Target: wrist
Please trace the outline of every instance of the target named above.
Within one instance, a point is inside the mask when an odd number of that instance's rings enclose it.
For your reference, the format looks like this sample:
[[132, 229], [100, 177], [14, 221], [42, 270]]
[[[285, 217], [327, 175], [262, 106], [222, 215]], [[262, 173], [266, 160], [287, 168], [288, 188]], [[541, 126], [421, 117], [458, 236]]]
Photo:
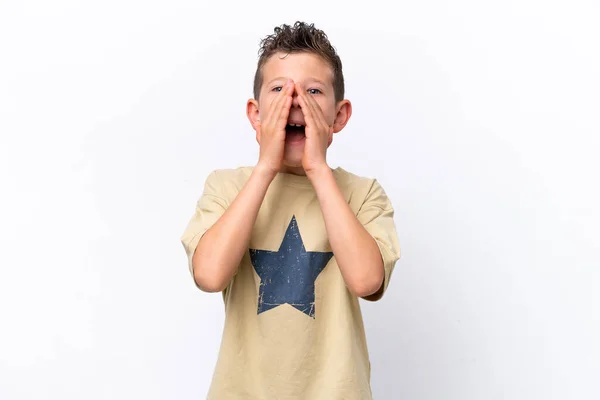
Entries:
[[252, 175], [253, 175], [262, 180], [268, 181], [269, 183], [274, 179], [277, 174], [277, 172], [261, 163], [259, 163], [253, 168]]
[[322, 181], [329, 176], [333, 174], [333, 172], [326, 162], [316, 167], [309, 170], [305, 170], [306, 174], [309, 179], [313, 184], [316, 182]]

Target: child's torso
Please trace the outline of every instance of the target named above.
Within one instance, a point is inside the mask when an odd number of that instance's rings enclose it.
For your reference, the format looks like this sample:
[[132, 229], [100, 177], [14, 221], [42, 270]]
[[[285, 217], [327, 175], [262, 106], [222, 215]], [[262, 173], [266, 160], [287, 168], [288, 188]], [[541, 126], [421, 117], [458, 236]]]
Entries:
[[[224, 293], [226, 317], [221, 348], [208, 399], [347, 399], [370, 399], [370, 368], [362, 318], [358, 299], [348, 291], [328, 241], [326, 228], [318, 199], [314, 190], [306, 179], [288, 176], [274, 181], [269, 188], [257, 217], [248, 249], [232, 281]], [[352, 202], [352, 192], [343, 193], [356, 214], [359, 201]]]

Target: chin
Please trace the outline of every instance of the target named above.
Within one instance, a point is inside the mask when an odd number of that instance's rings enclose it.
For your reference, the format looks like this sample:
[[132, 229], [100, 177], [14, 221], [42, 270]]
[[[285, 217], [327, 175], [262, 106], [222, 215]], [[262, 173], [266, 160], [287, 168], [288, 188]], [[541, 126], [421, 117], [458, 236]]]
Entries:
[[303, 151], [295, 151], [291, 150], [293, 151], [286, 151], [286, 154], [284, 155], [283, 164], [288, 167], [295, 168], [301, 168], [302, 166]]
[[302, 168], [302, 161], [301, 159], [295, 160], [297, 159], [292, 160], [288, 159], [284, 159], [283, 163], [285, 167], [294, 168]]

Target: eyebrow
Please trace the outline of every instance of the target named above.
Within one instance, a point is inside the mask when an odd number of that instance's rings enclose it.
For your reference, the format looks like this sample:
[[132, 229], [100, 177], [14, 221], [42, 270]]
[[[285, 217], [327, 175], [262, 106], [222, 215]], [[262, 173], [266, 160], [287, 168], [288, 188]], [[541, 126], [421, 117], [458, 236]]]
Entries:
[[[314, 82], [320, 84], [324, 86], [327, 86], [324, 82], [316, 78], [308, 78], [307, 81], [312, 82]], [[271, 85], [274, 82], [278, 80], [287, 81], [288, 78], [284, 77], [277, 77], [268, 82], [267, 85]]]
[[326, 86], [326, 84], [322, 81], [318, 79], [314, 78], [310, 78], [309, 81], [310, 81], [320, 84], [324, 86]]

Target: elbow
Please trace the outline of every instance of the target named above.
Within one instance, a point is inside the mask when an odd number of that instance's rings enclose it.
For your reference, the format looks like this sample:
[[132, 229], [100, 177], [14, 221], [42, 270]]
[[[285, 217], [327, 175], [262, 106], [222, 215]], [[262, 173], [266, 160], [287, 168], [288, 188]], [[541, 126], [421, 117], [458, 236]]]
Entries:
[[192, 259], [192, 273], [195, 285], [203, 292], [214, 293], [223, 291], [226, 287], [228, 283], [227, 279], [222, 272], [223, 268], [215, 267], [221, 265], [215, 260], [208, 257], [205, 251], [201, 251], [199, 248], [202, 243], [202, 240], [198, 245]]
[[384, 275], [382, 270], [381, 274], [374, 274], [377, 276], [368, 277], [355, 281], [352, 285], [348, 285], [350, 290], [355, 296], [362, 298], [367, 298], [377, 293], [381, 290], [384, 282]]
[[379, 254], [377, 253], [376, 261], [367, 260], [362, 262], [362, 265], [369, 265], [370, 267], [361, 269], [355, 266], [354, 271], [360, 271], [360, 273], [354, 275], [349, 281], [348, 287], [355, 296], [362, 298], [370, 298], [379, 293], [383, 288], [385, 277], [385, 273], [383, 260]]
[[228, 282], [222, 277], [212, 272], [206, 270], [206, 268], [202, 268], [198, 265], [194, 265], [193, 270], [193, 276], [196, 286], [202, 291], [209, 293], [215, 293], [223, 291], [227, 286]]

